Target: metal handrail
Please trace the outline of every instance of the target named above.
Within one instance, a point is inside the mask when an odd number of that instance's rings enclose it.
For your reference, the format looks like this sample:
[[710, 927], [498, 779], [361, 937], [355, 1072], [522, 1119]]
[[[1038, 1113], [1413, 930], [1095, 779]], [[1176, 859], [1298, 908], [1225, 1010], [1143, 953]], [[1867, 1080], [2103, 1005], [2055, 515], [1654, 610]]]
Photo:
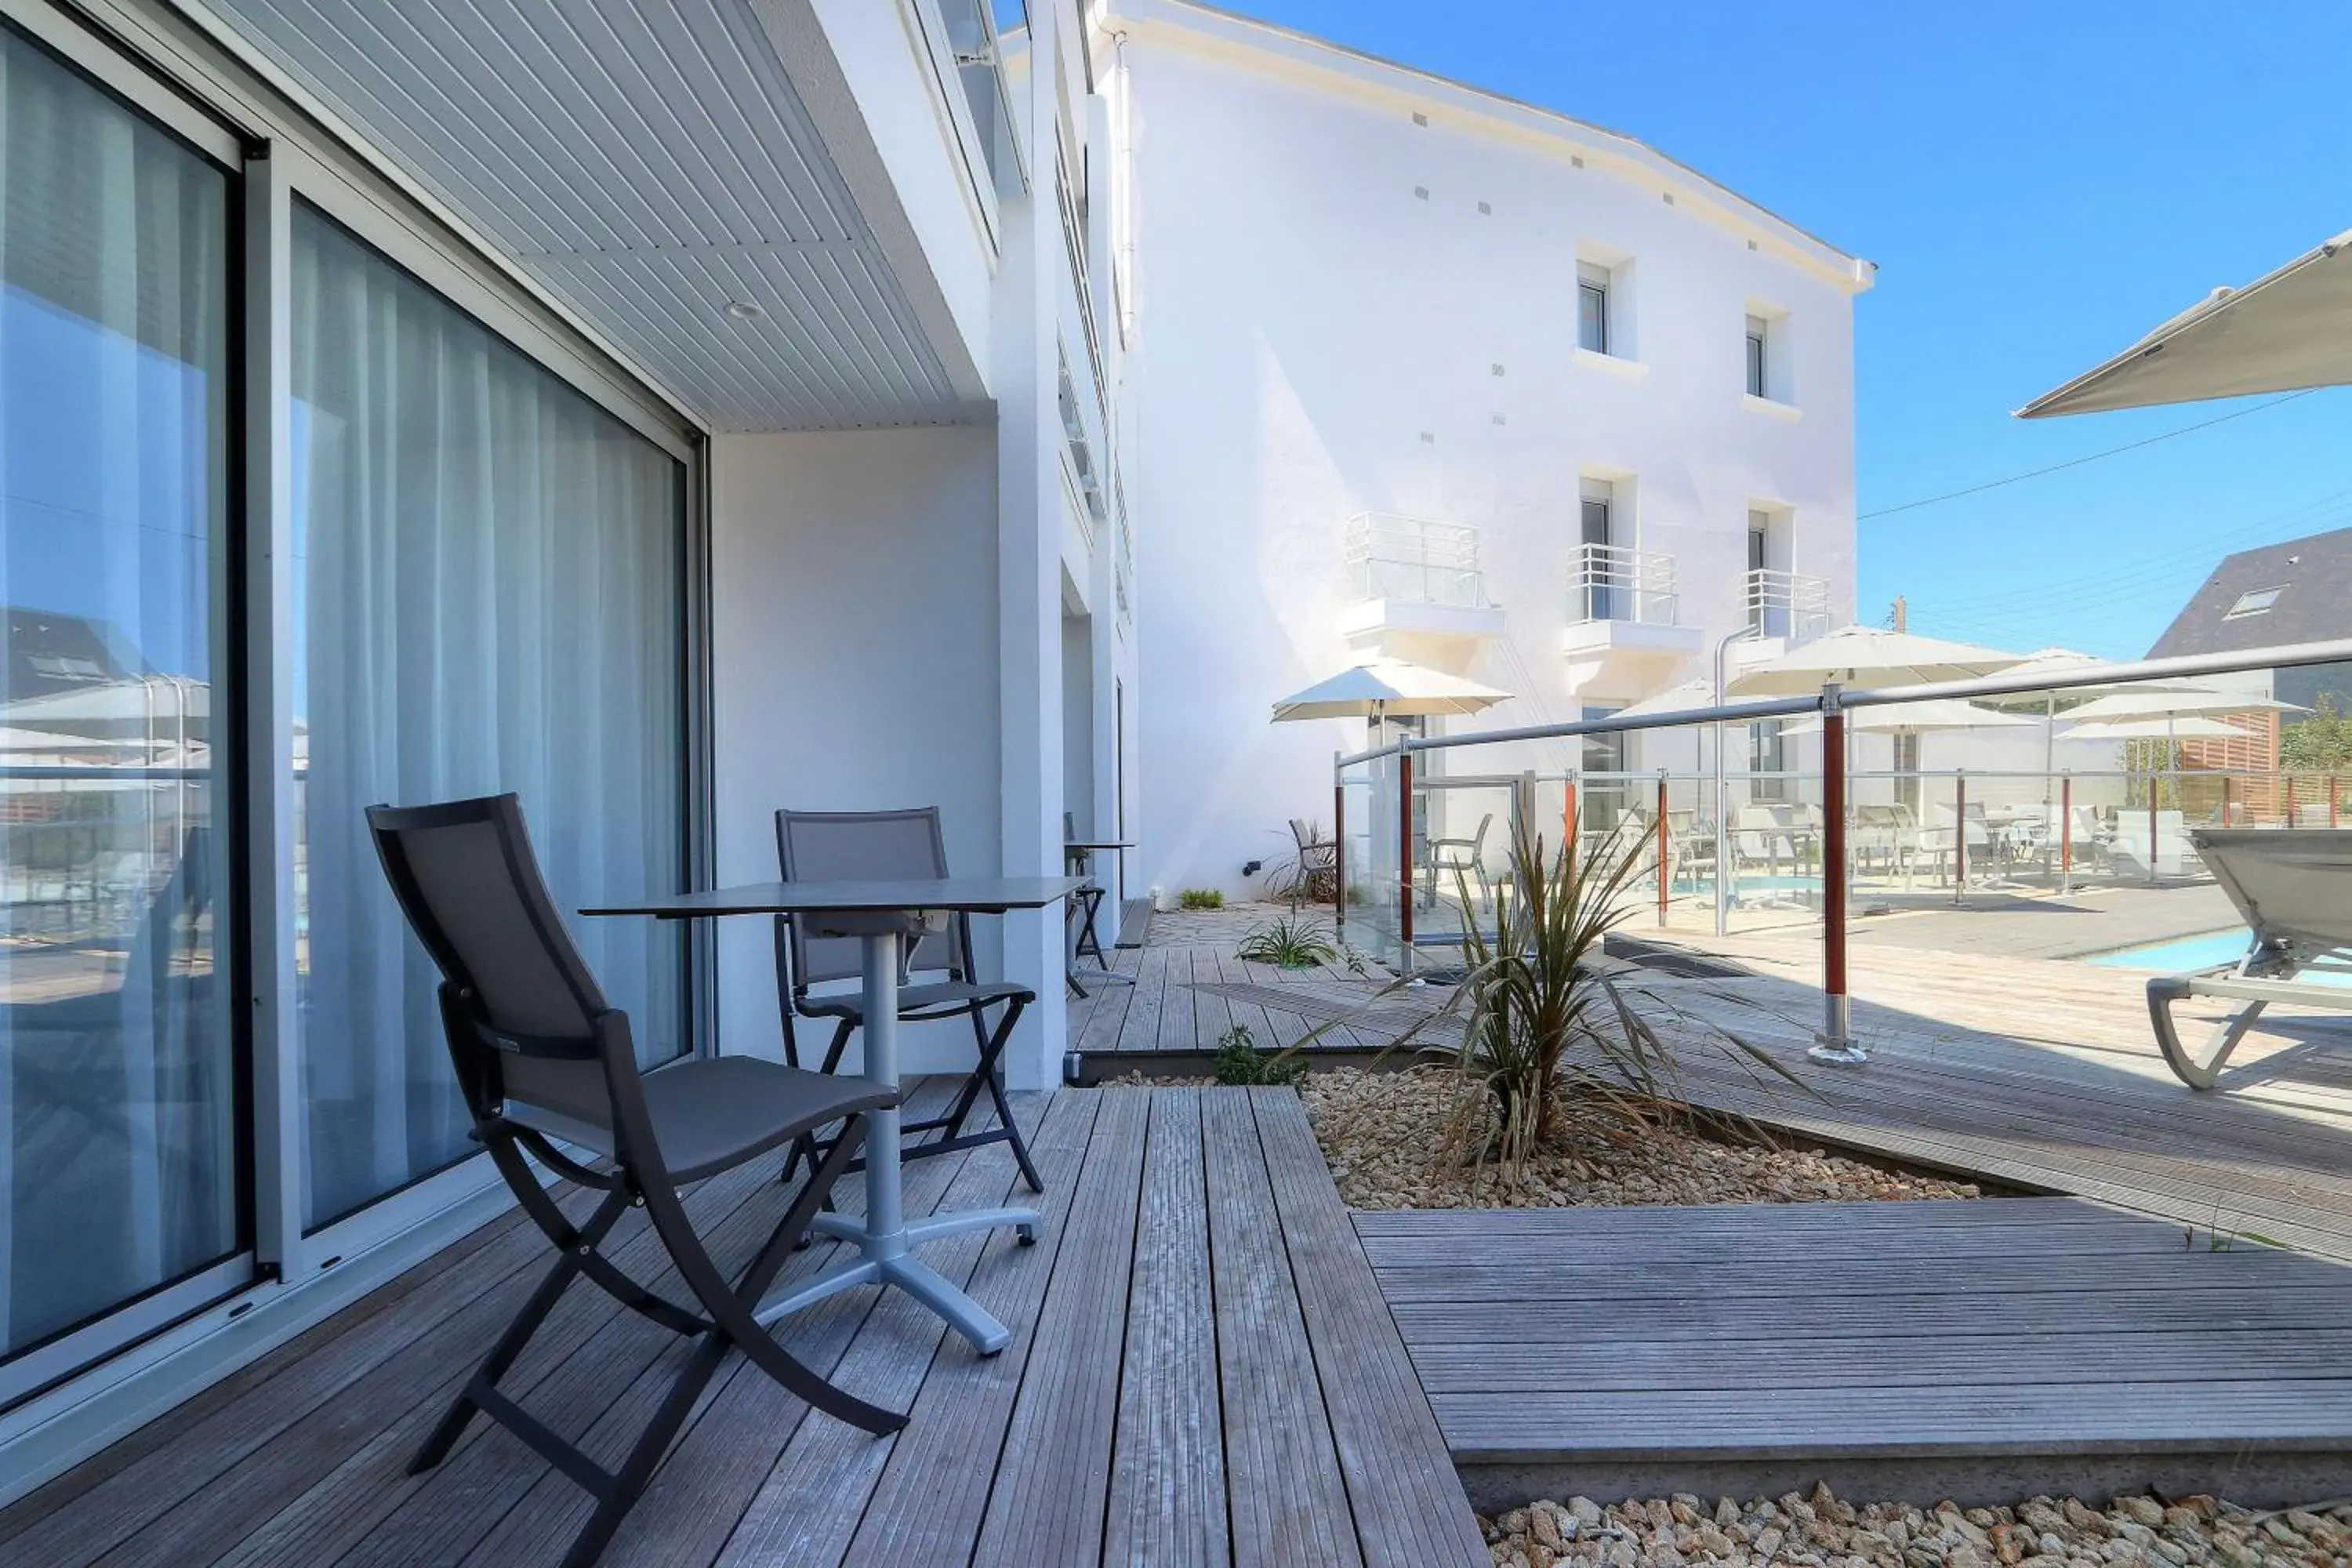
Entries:
[[[1400, 793], [1400, 885], [1402, 889], [1402, 935], [1409, 968], [1412, 950], [1410, 850], [1413, 760], [1416, 753], [1470, 746], [1748, 721], [1819, 711], [1823, 758], [1844, 759], [1848, 708], [1896, 705], [1933, 699], [1965, 699], [2040, 693], [2122, 682], [2263, 671], [2352, 661], [2352, 638], [2338, 638], [2255, 649], [2147, 659], [2067, 671], [2051, 671], [1850, 692], [1833, 680], [1806, 697], [1717, 704], [1674, 712], [1530, 726], [1457, 736], [1406, 737], [1389, 746], [1337, 758], [1334, 771], [1396, 755]], [[1846, 768], [1824, 766], [1822, 777], [1822, 890], [1823, 1026], [1808, 1055], [1828, 1065], [1862, 1066], [1869, 1054], [1852, 1036], [1848, 977]], [[1727, 813], [1718, 798], [1716, 813], [1717, 865], [1724, 865]], [[2158, 863], [2158, 810], [2150, 792], [2151, 868]], [[1666, 891], [1661, 876], [1661, 920]], [[1659, 782], [1663, 809], [1665, 777]]]
[[[1748, 623], [1764, 636], [1809, 638], [1827, 630], [1831, 613], [1827, 581], [1818, 577], [1771, 568], [1750, 568], [1742, 581]], [[1776, 615], [1784, 617], [1785, 630], [1776, 630], [1772, 623]]]

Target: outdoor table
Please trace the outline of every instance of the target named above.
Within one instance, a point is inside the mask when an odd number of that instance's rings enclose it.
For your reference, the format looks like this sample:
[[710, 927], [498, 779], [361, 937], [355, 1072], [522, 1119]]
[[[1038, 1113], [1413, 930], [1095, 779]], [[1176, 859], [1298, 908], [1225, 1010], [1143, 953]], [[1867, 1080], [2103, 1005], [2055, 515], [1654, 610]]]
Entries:
[[[857, 938], [861, 942], [865, 1077], [895, 1096], [898, 1090], [898, 1004], [901, 937], [922, 928], [925, 918], [956, 913], [988, 914], [1050, 907], [1077, 892], [1084, 879], [1065, 878], [955, 878], [880, 881], [769, 882], [582, 909], [583, 917], [643, 916], [672, 920], [751, 915], [793, 916], [817, 935]], [[867, 1204], [864, 1220], [831, 1212], [819, 1215], [813, 1228], [856, 1246], [861, 1256], [765, 1300], [755, 1315], [765, 1325], [849, 1289], [867, 1285], [897, 1285], [947, 1321], [984, 1354], [995, 1354], [1009, 1342], [1010, 1331], [962, 1290], [912, 1254], [915, 1245], [969, 1231], [1017, 1226], [1023, 1243], [1032, 1242], [1041, 1215], [1032, 1208], [961, 1210], [908, 1222], [902, 1209], [900, 1110], [894, 1104], [868, 1114], [865, 1158]]]
[[[1073, 944], [1067, 981], [1072, 990], [1082, 998], [1088, 994], [1080, 982], [1077, 961], [1091, 952], [1102, 972], [1097, 983], [1135, 984], [1133, 978], [1112, 970], [1100, 945], [1097, 921], [1104, 890], [1097, 886], [1089, 889], [1096, 896], [1087, 899], [1082, 892], [1074, 904], [1080, 924]], [[1073, 841], [1065, 844], [1066, 865], [1072, 872], [1090, 877], [1091, 856], [1097, 851], [1123, 850], [1133, 847], [1131, 841]]]

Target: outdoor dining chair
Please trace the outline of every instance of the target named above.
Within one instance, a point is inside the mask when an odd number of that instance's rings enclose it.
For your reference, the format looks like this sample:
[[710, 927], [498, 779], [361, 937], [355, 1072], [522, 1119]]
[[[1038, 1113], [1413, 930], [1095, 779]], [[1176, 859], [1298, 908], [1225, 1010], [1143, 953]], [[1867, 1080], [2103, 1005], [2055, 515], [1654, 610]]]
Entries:
[[[810, 1405], [877, 1435], [898, 1431], [906, 1420], [831, 1384], [773, 1340], [754, 1316], [759, 1302], [862, 1140], [865, 1115], [893, 1101], [862, 1079], [836, 1079], [743, 1056], [698, 1058], [641, 1073], [627, 1015], [608, 1005], [573, 945], [541, 879], [515, 795], [507, 795], [413, 808], [369, 807], [367, 816], [393, 894], [442, 977], [438, 1003], [447, 1046], [476, 1137], [559, 1256], [411, 1462], [414, 1476], [446, 1458], [477, 1411], [493, 1418], [597, 1500], [563, 1562], [583, 1568], [601, 1554], [730, 1349]], [[616, 1469], [607, 1470], [499, 1389], [499, 1384], [570, 1285], [582, 1276], [643, 1317], [695, 1342], [665, 1396]], [[731, 1282], [713, 1258], [682, 1204], [678, 1188], [762, 1157], [835, 1121], [844, 1128], [751, 1261]], [[617, 1220], [640, 1205], [692, 1300], [683, 1305], [632, 1279], [600, 1248]], [[532, 1162], [603, 1197], [576, 1225], [543, 1187]]]
[[[1000, 1142], [1009, 1142], [1030, 1191], [1043, 1193], [1044, 1185], [1005, 1097], [1001, 1056], [1024, 1010], [1037, 1000], [1034, 992], [1016, 983], [979, 980], [968, 915], [955, 914], [943, 930], [924, 934], [902, 956], [898, 1017], [906, 1023], [968, 1016], [977, 1047], [977, 1063], [943, 1116], [904, 1124], [907, 1142], [901, 1159], [913, 1160]], [[861, 812], [778, 811], [774, 816], [780, 867], [784, 881], [934, 879], [949, 875], [938, 809], [919, 808]], [[819, 1070], [836, 1072], [850, 1037], [863, 1024], [863, 1002], [858, 991], [816, 991], [814, 987], [856, 978], [862, 974], [860, 946], [856, 938], [812, 937], [788, 915], [775, 922], [775, 950], [786, 1061], [800, 1065], [795, 1018], [831, 1020], [835, 1027]], [[962, 1131], [983, 1089], [992, 1100], [998, 1124], [986, 1131]], [[813, 1135], [803, 1142], [785, 1169], [788, 1180], [802, 1158], [819, 1158], [824, 1141]], [[915, 984], [914, 976], [929, 973], [944, 976]], [[986, 1016], [999, 1009], [992, 1030]]]
[[1438, 837], [1428, 839], [1424, 847], [1424, 863], [1429, 874], [1426, 883], [1425, 901], [1433, 902], [1442, 890], [1451, 890], [1466, 879], [1478, 886], [1482, 901], [1492, 902], [1492, 890], [1484, 864], [1483, 845], [1495, 819], [1494, 812], [1483, 813], [1475, 830], [1468, 837]]

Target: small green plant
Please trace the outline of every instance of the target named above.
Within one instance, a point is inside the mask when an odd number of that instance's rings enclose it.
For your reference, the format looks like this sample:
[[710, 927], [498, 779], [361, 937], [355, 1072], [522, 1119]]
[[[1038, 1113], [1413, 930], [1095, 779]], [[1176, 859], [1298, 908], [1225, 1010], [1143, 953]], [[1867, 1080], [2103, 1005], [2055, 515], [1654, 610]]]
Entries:
[[1352, 945], [1342, 943], [1340, 952], [1341, 961], [1351, 975], [1363, 978], [1370, 974], [1370, 960], [1365, 953]]
[[1308, 968], [1337, 960], [1339, 952], [1327, 930], [1317, 923], [1284, 917], [1249, 929], [1236, 945], [1235, 953], [1245, 962], [1265, 963], [1287, 969]]
[[[1578, 1102], [1606, 1106], [1639, 1124], [1682, 1109], [1676, 1040], [1634, 1005], [1672, 1008], [1666, 996], [1615, 979], [1601, 963], [1604, 937], [1634, 912], [1628, 887], [1654, 862], [1643, 861], [1646, 841], [1609, 845], [1580, 855], [1570, 843], [1548, 854], [1543, 839], [1523, 822], [1513, 830], [1509, 865], [1519, 897], [1497, 911], [1492, 931], [1465, 921], [1463, 955], [1468, 973], [1438, 1012], [1462, 1016], [1460, 1043], [1424, 1048], [1451, 1061], [1461, 1085], [1453, 1133], [1457, 1152], [1478, 1163], [1494, 1162], [1515, 1182], [1539, 1151], [1561, 1146], [1563, 1128]], [[1800, 1081], [1769, 1054], [1717, 1026], [1701, 1035], [1761, 1079], [1769, 1074], [1796, 1086]], [[1465, 909], [1473, 908], [1466, 884], [1461, 889]]]
[[1257, 1047], [1251, 1030], [1244, 1024], [1229, 1029], [1221, 1035], [1213, 1069], [1217, 1084], [1229, 1086], [1294, 1085], [1304, 1076], [1305, 1063], [1289, 1058], [1289, 1052], [1265, 1052]]
[[1225, 900], [1220, 890], [1210, 889], [1186, 889], [1180, 895], [1180, 906], [1186, 910], [1203, 910], [1223, 909]]

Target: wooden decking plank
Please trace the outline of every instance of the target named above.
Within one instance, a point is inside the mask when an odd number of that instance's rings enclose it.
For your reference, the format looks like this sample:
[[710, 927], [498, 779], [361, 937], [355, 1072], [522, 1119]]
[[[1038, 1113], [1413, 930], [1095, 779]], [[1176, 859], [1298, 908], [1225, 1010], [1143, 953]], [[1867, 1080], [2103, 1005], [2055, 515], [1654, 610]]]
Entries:
[[1234, 1558], [1236, 1568], [1263, 1564], [1361, 1564], [1363, 1557], [1289, 1258], [1248, 1089], [1213, 1089], [1202, 1091], [1202, 1106], [1213, 1280]]
[[53, 1512], [84, 1496], [119, 1472], [180, 1442], [204, 1422], [250, 1395], [279, 1373], [307, 1363], [338, 1339], [429, 1289], [473, 1289], [460, 1266], [525, 1222], [520, 1209], [509, 1209], [463, 1235], [372, 1292], [129, 1433], [0, 1512], [0, 1548]]
[[[1134, 984], [1113, 984], [1091, 985], [1092, 1002], [1082, 1028], [1075, 1030], [1070, 1037], [1082, 1055], [1108, 1054], [1118, 1051], [1129, 1013], [1142, 983], [1139, 977]], [[1114, 971], [1137, 977], [1142, 954], [1133, 950], [1122, 950], [1114, 955]]]
[[[2352, 1330], [2331, 1327], [2283, 1334], [2271, 1328], [2148, 1330], [2134, 1327], [2097, 1333], [1961, 1334], [1949, 1329], [1917, 1337], [1872, 1336], [1850, 1322], [1846, 1330], [1744, 1339], [1732, 1358], [1694, 1354], [1688, 1340], [1617, 1339], [1604, 1355], [1579, 1356], [1542, 1375], [1548, 1392], [1717, 1390], [1734, 1367], [1742, 1390], [1912, 1386], [1928, 1390], [1995, 1377], [2013, 1385], [2066, 1385], [2127, 1381], [2177, 1384], [2327, 1379], [2352, 1366]], [[1423, 1342], [1412, 1363], [1428, 1394], [1517, 1394], [1529, 1382], [1525, 1342], [1499, 1341], [1480, 1343]], [[2067, 1300], [2052, 1295], [2042, 1301], [2049, 1321], [2065, 1321]]]
[[1539, 1312], [1523, 1300], [1396, 1303], [1392, 1312], [1418, 1362], [1424, 1344], [1485, 1338], [1518, 1344], [1533, 1354], [1585, 1353], [1593, 1345], [1624, 1342], [1745, 1342], [1769, 1335], [1832, 1336], [1854, 1331], [1858, 1321], [1883, 1337], [2032, 1335], [2057, 1342], [2069, 1335], [2128, 1331], [2158, 1333], [2189, 1329], [2275, 1332], [2338, 1327], [2348, 1320], [2341, 1286], [2280, 1286], [2256, 1292], [2180, 1285], [2159, 1290], [2084, 1292], [2073, 1281], [2054, 1281], [2046, 1291], [1924, 1300], [1918, 1311], [1860, 1314], [1843, 1298], [1702, 1296], [1681, 1300], [1580, 1301], [1572, 1312], [1548, 1301]]
[[1138, 952], [1137, 983], [1131, 991], [1111, 1050], [1153, 1050], [1158, 1048], [1160, 1013], [1166, 987], [1171, 948], [1155, 945]]
[[1492, 1561], [1421, 1385], [1295, 1091], [1259, 1088], [1249, 1092], [1275, 1201], [1367, 1568], [1428, 1568], [1445, 1563], [1484, 1568]]
[[1220, 955], [1213, 947], [1195, 947], [1190, 953], [1190, 973], [1183, 982], [1194, 1016], [1195, 1037], [1202, 1049], [1214, 1050], [1240, 1020], [1228, 1002], [1213, 989], [1220, 978]]
[[[827, 1513], [848, 1536], [840, 1556], [844, 1565], [968, 1562], [988, 1502], [994, 1466], [1022, 1377], [1035, 1343], [1034, 1322], [1066, 1237], [1067, 1218], [1086, 1179], [1102, 1090], [1064, 1091], [1071, 1109], [1042, 1128], [1032, 1146], [1048, 1189], [1035, 1203], [1045, 1217], [1037, 1244], [1024, 1248], [1005, 1231], [990, 1236], [967, 1289], [1013, 1331], [1006, 1350], [983, 1359], [959, 1339], [942, 1339], [912, 1406], [909, 1424], [877, 1458], [879, 1471], [854, 1517]], [[759, 1523], [803, 1502], [775, 1495], [773, 1478], [719, 1561], [746, 1568], [776, 1561], [753, 1550]], [[811, 1561], [824, 1562], [835, 1547], [812, 1551]]]
[[[2182, 1227], [2140, 1216], [2117, 1216], [2106, 1224], [2068, 1224], [2053, 1218], [1936, 1229], [1937, 1263], [1982, 1257], [2079, 1258], [2094, 1248], [2104, 1258], [2137, 1253], [2177, 1254], [2198, 1244], [2185, 1239]], [[1835, 1258], [1886, 1257], [1890, 1228], [1859, 1224], [1839, 1232], [1811, 1226], [1763, 1238], [1733, 1231], [1682, 1232], [1668, 1214], [1661, 1214], [1655, 1236], [1637, 1241], [1644, 1263], [1694, 1264], [1750, 1270], [1786, 1264], [1807, 1265]], [[1596, 1235], [1545, 1227], [1482, 1225], [1453, 1237], [1433, 1229], [1365, 1237], [1366, 1251], [1378, 1269], [1431, 1261], [1427, 1238], [1437, 1238], [1456, 1255], [1474, 1247], [1491, 1258], [1507, 1258], [1534, 1250], [1557, 1251], [1566, 1261], [1606, 1252], [1624, 1231]], [[1461, 1211], [1485, 1217], [1490, 1211]]]
[[1213, 1041], [1204, 1041], [1198, 1028], [1193, 994], [1190, 985], [1192, 949], [1180, 947], [1166, 950], [1157, 1002], [1156, 1032], [1152, 1041], [1143, 1043], [1160, 1051], [1190, 1051], [1213, 1047]]
[[[544, 1239], [533, 1229], [502, 1235], [405, 1310], [371, 1314], [365, 1323], [329, 1342], [323, 1350], [196, 1423], [176, 1441], [122, 1468], [66, 1507], [45, 1517], [8, 1542], [10, 1556], [60, 1568], [93, 1561], [192, 1499], [199, 1499], [225, 1475], [331, 1402], [349, 1406], [376, 1385], [369, 1381], [383, 1367], [418, 1347], [468, 1343], [467, 1333], [478, 1332], [483, 1298], [504, 1303], [509, 1314], [526, 1291], [515, 1273], [544, 1251]], [[586, 1213], [588, 1194], [567, 1190], [561, 1200], [576, 1219]]]
[[[1487, 1300], [1540, 1300], [1590, 1297], [1671, 1300], [1687, 1292], [1722, 1287], [1725, 1270], [1719, 1264], [1673, 1261], [1653, 1264], [1633, 1257], [1589, 1263], [1541, 1258], [1515, 1263], [1470, 1249], [1456, 1257], [1422, 1266], [1383, 1268], [1380, 1272], [1381, 1289], [1391, 1302]], [[1993, 1258], [1969, 1259], [1967, 1267], [1937, 1274], [1922, 1268], [1853, 1268], [1848, 1259], [1814, 1265], [1779, 1264], [1740, 1280], [1743, 1291], [1784, 1297], [1832, 1289], [1858, 1299], [2040, 1292], [2046, 1288], [2053, 1264], [2047, 1258]], [[2267, 1247], [2217, 1253], [2184, 1249], [2167, 1254], [2098, 1258], [2098, 1278], [2103, 1289], [2162, 1289], [2179, 1279], [2253, 1291], [2305, 1280], [2308, 1259]]]
[[1104, 1089], [1087, 1166], [1034, 1332], [1046, 1353], [1031, 1355], [1015, 1401], [975, 1552], [975, 1562], [1095, 1563], [1101, 1558], [1116, 1426], [1150, 1095], [1145, 1089]]
[[[647, 1497], [657, 1510], [640, 1531], [634, 1519], [625, 1535], [646, 1542], [646, 1562], [699, 1568], [719, 1559], [740, 1563], [837, 1563], [867, 1507], [872, 1489], [896, 1442], [826, 1418], [800, 1418], [774, 1442], [758, 1441], [746, 1459], [732, 1453], [746, 1428], [764, 1431], [770, 1407], [797, 1408], [797, 1403], [760, 1377], [755, 1405], [711, 1414], [700, 1425], [723, 1464], [748, 1473], [748, 1494], [730, 1486], [727, 1497], [677, 1536], [663, 1523], [690, 1503]], [[945, 1322], [901, 1293], [885, 1292], [829, 1373], [835, 1380], [889, 1409], [909, 1410], [941, 1352]], [[1074, 1147], [1067, 1134], [1092, 1122], [1094, 1098], [1060, 1093], [1030, 1113], [1031, 1144], [1049, 1189], [1074, 1177], [1083, 1145]], [[1008, 1149], [993, 1146], [974, 1152], [942, 1199], [942, 1208], [991, 1206], [1033, 1198], [1018, 1177]], [[927, 1247], [923, 1255], [945, 1278], [966, 1288], [991, 1237], [975, 1231]], [[684, 1467], [684, 1449], [665, 1471], [678, 1470], [683, 1486], [699, 1490], [706, 1483]], [[703, 1544], [715, 1526], [719, 1539], [710, 1550], [685, 1550]]]
[[1710, 1257], [1718, 1245], [1808, 1251], [1825, 1242], [1870, 1231], [1895, 1230], [1906, 1235], [1997, 1232], [2030, 1237], [2112, 1231], [2121, 1234], [2147, 1231], [2156, 1224], [2142, 1216], [2070, 1196], [2024, 1196], [1927, 1203], [1871, 1201], [1513, 1208], [1486, 1210], [1416, 1209], [1354, 1211], [1351, 1219], [1377, 1267], [1397, 1249], [1421, 1247], [1431, 1237], [1459, 1242], [1466, 1226], [1505, 1247], [1587, 1245], [1639, 1240], [1647, 1255], [1656, 1248], [1688, 1249]]
[[1150, 899], [1145, 897], [1125, 900], [1119, 907], [1116, 947], [1132, 950], [1142, 948], [1148, 942], [1153, 910]]
[[1997, 1382], [1926, 1391], [1914, 1387], [1774, 1390], [1769, 1403], [1748, 1390], [1678, 1392], [1436, 1395], [1432, 1401], [1459, 1462], [1615, 1458], [1629, 1460], [1738, 1458], [1774, 1454], [1805, 1458], [2189, 1451], [2311, 1447], [2315, 1433], [2337, 1450], [2352, 1426], [2352, 1379], [2326, 1382], [2123, 1383], [2070, 1387], [2015, 1386]]
[[1233, 1561], [1227, 1512], [1199, 1091], [1170, 1088], [1151, 1098], [1144, 1167], [1102, 1563], [1106, 1568], [1228, 1568]]

